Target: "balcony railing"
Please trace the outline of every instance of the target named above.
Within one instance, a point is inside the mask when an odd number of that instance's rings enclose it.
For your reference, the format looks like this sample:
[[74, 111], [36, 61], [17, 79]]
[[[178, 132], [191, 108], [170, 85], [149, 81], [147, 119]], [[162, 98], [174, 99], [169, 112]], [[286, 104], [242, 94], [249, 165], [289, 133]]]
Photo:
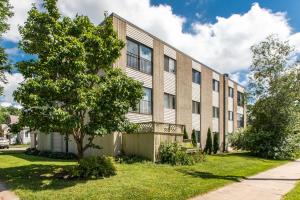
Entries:
[[142, 123], [138, 123], [138, 128], [137, 133], [159, 133], [176, 134], [183, 134], [184, 129], [184, 125], [174, 124], [165, 123], [153, 122], [146, 122]]

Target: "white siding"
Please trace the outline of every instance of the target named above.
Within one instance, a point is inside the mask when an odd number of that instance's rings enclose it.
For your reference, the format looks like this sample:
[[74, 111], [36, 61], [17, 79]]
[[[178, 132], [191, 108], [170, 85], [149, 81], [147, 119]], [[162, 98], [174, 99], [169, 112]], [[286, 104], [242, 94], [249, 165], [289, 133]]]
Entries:
[[233, 98], [229, 97], [228, 98], [228, 111], [233, 111]]
[[237, 106], [237, 113], [242, 114], [244, 114], [244, 108], [240, 106]]
[[200, 72], [201, 72], [201, 64], [199, 64], [199, 63], [192, 60], [192, 68]]
[[213, 91], [212, 105], [215, 107], [219, 107], [219, 92]]
[[228, 133], [232, 133], [233, 131], [233, 121], [228, 121]]
[[176, 78], [175, 74], [164, 71], [164, 92], [171, 94], [176, 95]]
[[195, 83], [192, 83], [192, 100], [195, 101], [200, 102], [200, 96], [201, 92], [200, 91], [200, 85]]
[[213, 72], [213, 79], [218, 80], [216, 81], [220, 81], [220, 75], [217, 73]]
[[136, 123], [147, 122], [151, 122], [152, 120], [152, 115], [148, 115], [135, 113], [130, 113], [126, 114], [126, 116], [129, 120], [131, 122]]
[[150, 88], [152, 88], [152, 76], [141, 72], [130, 68], [126, 67], [125, 70], [128, 76], [143, 83], [143, 86]]
[[213, 118], [212, 123], [212, 132], [219, 132], [219, 119], [217, 118]]
[[200, 131], [200, 115], [198, 114], [192, 114], [192, 129], [197, 130], [195, 131]]
[[232, 81], [228, 80], [228, 86], [234, 88], [234, 83]]
[[40, 150], [47, 151], [51, 151], [51, 134], [49, 134], [39, 133], [37, 136], [37, 141], [38, 149]]
[[175, 61], [176, 59], [176, 51], [168, 46], [164, 45], [164, 54], [169, 57], [174, 59]]
[[149, 36], [149, 35], [142, 31], [128, 24], [126, 24], [126, 35], [131, 38], [149, 47], [153, 48], [153, 38]]
[[63, 152], [63, 145], [64, 139], [62, 135], [58, 133], [52, 133], [52, 151], [55, 152]]
[[176, 114], [175, 109], [170, 109], [164, 108], [164, 122], [167, 123], [175, 124], [176, 120]]

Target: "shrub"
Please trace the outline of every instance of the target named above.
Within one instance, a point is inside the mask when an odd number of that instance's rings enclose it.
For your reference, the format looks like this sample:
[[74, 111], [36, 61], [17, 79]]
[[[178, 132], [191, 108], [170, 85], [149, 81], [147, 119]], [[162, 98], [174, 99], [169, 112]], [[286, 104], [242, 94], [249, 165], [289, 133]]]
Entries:
[[197, 145], [196, 137], [195, 130], [193, 130], [192, 133], [192, 143], [195, 148]]
[[203, 156], [198, 153], [193, 154], [189, 154], [184, 150], [176, 143], [170, 143], [168, 144], [162, 144], [160, 147], [160, 153], [159, 151], [160, 161], [162, 163], [167, 163], [173, 165], [192, 165], [196, 163], [197, 162], [203, 161]]
[[183, 139], [186, 139], [184, 140], [188, 139], [188, 136], [185, 125], [184, 128], [184, 132]]
[[71, 160], [76, 159], [77, 157], [76, 155], [72, 153], [56, 152], [44, 151], [40, 151], [35, 148], [29, 148], [25, 150], [25, 154], [30, 155], [45, 157], [56, 159]]
[[121, 163], [131, 164], [136, 163], [141, 163], [149, 161], [149, 159], [139, 156], [135, 155], [126, 155], [122, 154], [122, 155], [117, 156], [115, 159], [116, 162]]
[[[230, 143], [233, 148], [239, 150], [244, 150], [249, 151], [258, 156], [266, 158], [279, 159], [289, 159], [297, 157], [300, 147], [300, 134], [291, 134], [286, 137], [280, 139], [276, 138], [276, 139], [273, 138], [279, 135], [274, 135], [274, 133], [270, 131], [269, 132], [265, 131], [256, 131], [250, 126], [245, 129], [242, 129], [230, 135], [229, 140]], [[276, 144], [273, 142], [277, 141]]]
[[72, 170], [72, 174], [74, 177], [85, 178], [91, 178], [108, 177], [116, 174], [116, 168], [114, 164], [113, 158], [105, 156], [92, 156], [81, 159], [76, 167]]
[[215, 132], [213, 138], [213, 153], [216, 154], [218, 152], [219, 148], [219, 133], [217, 132]]
[[210, 155], [212, 152], [212, 140], [211, 131], [209, 127], [208, 129], [206, 143], [204, 150], [205, 153]]

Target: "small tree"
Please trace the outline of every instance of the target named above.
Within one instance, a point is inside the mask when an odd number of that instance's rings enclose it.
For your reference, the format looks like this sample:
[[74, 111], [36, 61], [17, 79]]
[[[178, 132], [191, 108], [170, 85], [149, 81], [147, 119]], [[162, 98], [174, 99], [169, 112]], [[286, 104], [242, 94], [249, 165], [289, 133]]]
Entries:
[[217, 132], [215, 132], [213, 136], [213, 153], [216, 154], [218, 152], [219, 148], [219, 133]]
[[[9, 24], [7, 22], [8, 18], [12, 16], [13, 14], [11, 11], [11, 5], [9, 4], [9, 0], [1, 0], [0, 3], [0, 41], [2, 38], [2, 34], [6, 32], [9, 28]], [[5, 52], [4, 47], [3, 49], [0, 45], [0, 82], [5, 83], [7, 82], [4, 72], [9, 70], [8, 61], [7, 55]], [[3, 92], [3, 88], [1, 85], [0, 87], [0, 94], [1, 96]]]
[[[113, 68], [112, 65], [120, 55], [120, 51], [125, 45], [123, 41], [118, 38], [112, 24], [112, 19], [107, 17], [101, 25], [95, 25], [85, 16], [77, 16], [73, 19], [64, 17], [60, 14], [56, 4], [57, 0], [44, 0], [43, 8], [38, 10], [35, 6], [29, 11], [28, 19], [20, 30], [22, 38], [20, 42], [20, 47], [26, 53], [36, 55], [37, 59], [18, 63], [18, 69], [26, 79], [14, 93], [15, 100], [23, 106], [22, 114], [20, 123], [40, 132], [47, 133], [56, 132], [73, 137], [77, 147], [77, 152], [79, 159], [83, 157], [85, 151], [89, 148], [100, 148], [93, 141], [95, 137], [116, 132], [123, 132], [133, 125], [126, 119], [125, 115], [131, 108], [135, 109], [143, 95], [142, 84], [130, 78], [118, 68]], [[99, 77], [99, 72], [104, 75]]]
[[210, 155], [212, 152], [212, 137], [210, 128], [208, 128], [206, 143], [206, 145], [204, 149], [204, 151], [205, 153]]
[[185, 125], [184, 128], [184, 132], [183, 139], [188, 139], [188, 136]]
[[192, 143], [195, 148], [197, 146], [196, 135], [195, 130], [193, 128], [191, 139], [192, 137]]

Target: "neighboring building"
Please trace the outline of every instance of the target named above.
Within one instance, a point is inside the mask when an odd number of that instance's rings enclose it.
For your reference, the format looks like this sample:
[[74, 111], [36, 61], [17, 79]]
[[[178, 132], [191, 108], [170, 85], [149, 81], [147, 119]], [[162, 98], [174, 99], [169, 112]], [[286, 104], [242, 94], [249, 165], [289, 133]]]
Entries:
[[6, 138], [8, 138], [10, 142], [10, 144], [14, 144], [18, 143], [23, 144], [30, 144], [31, 140], [29, 130], [28, 128], [23, 128], [18, 134], [14, 134], [10, 132], [9, 124], [10, 125], [11, 125], [15, 124], [19, 122], [19, 117], [14, 115], [9, 115], [7, 120], [7, 124], [2, 124], [2, 127], [4, 127], [6, 131]]
[[[227, 74], [222, 74], [196, 60], [129, 22], [115, 14], [112, 14], [114, 27], [118, 34], [119, 38], [126, 42], [126, 46], [122, 51], [121, 56], [116, 62], [114, 66], [122, 68], [129, 76], [143, 83], [145, 94], [139, 105], [137, 110], [128, 113], [127, 118], [134, 123], [151, 122], [170, 124], [185, 125], [187, 131], [191, 136], [192, 130], [196, 131], [198, 143], [203, 147], [205, 146], [207, 132], [209, 127], [214, 132], [219, 132], [221, 148], [223, 151], [226, 147], [226, 136], [246, 124], [246, 109], [243, 103], [243, 98], [244, 88], [240, 85], [229, 78]], [[63, 137], [59, 134], [49, 134], [51, 135], [39, 136], [38, 143], [41, 149], [56, 151], [64, 151], [64, 146]], [[122, 141], [121, 136], [115, 134], [106, 137], [104, 145], [111, 149], [109, 154], [116, 154], [116, 146], [122, 146]], [[70, 150], [76, 152], [75, 147], [71, 147]]]

